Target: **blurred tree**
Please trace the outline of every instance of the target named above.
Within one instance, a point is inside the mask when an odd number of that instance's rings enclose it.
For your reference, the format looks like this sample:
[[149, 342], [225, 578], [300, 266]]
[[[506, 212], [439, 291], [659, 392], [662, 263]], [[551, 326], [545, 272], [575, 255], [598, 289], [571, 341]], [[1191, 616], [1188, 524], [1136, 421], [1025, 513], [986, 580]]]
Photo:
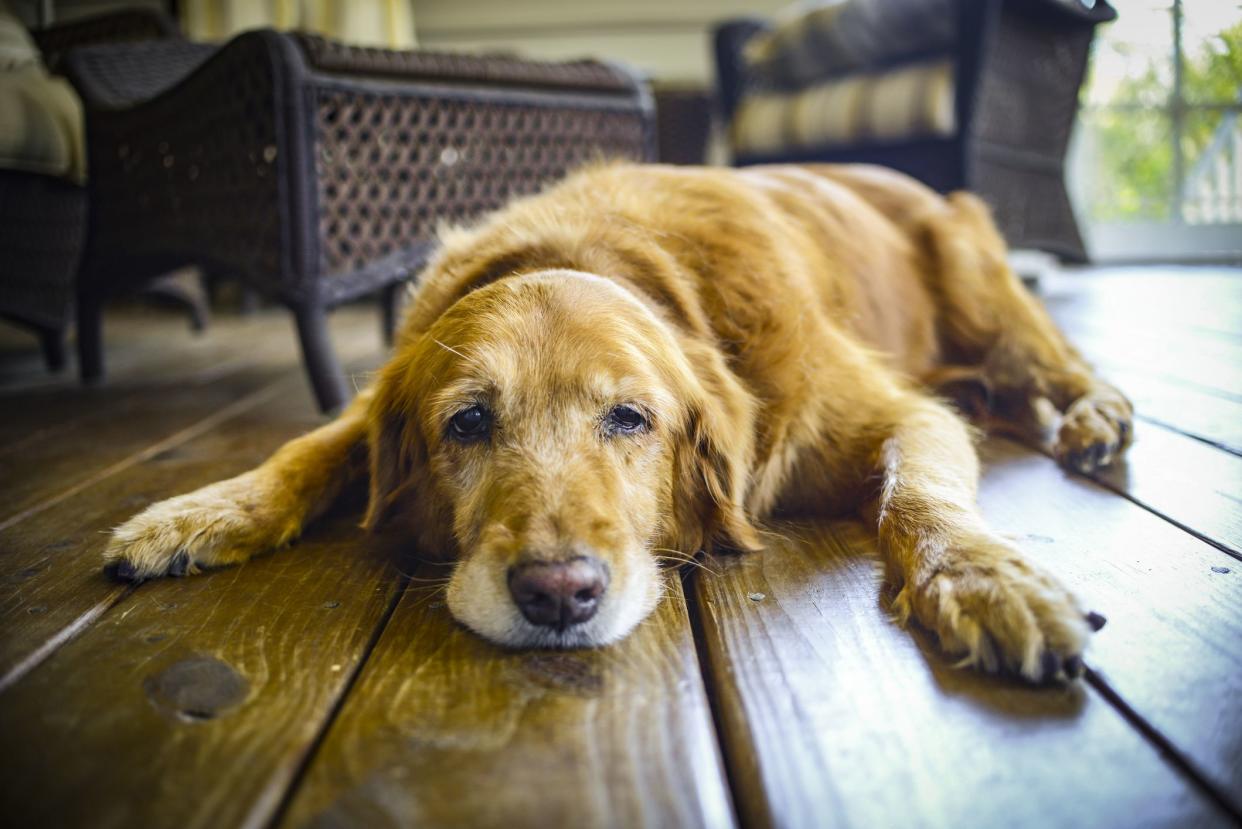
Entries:
[[1196, 55], [1187, 55], [1183, 69], [1183, 90], [1185, 99], [1191, 103], [1212, 104], [1232, 104], [1237, 102], [1239, 90], [1242, 90], [1242, 22], [1220, 32], [1217, 36], [1202, 42]]
[[[1099, 167], [1092, 171], [1095, 179], [1088, 205], [1092, 221], [1170, 220], [1174, 204], [1172, 118], [1175, 90], [1168, 89], [1153, 58], [1143, 71], [1129, 75], [1114, 88], [1110, 102], [1161, 101], [1162, 105], [1155, 109], [1111, 108], [1108, 103], [1083, 114], [1099, 150], [1093, 157]], [[1196, 105], [1236, 105], [1242, 88], [1242, 23], [1238, 23], [1199, 43], [1186, 45], [1183, 56], [1182, 99], [1190, 109], [1183, 123], [1182, 153], [1187, 170], [1210, 142], [1223, 113], [1218, 109], [1195, 110]]]

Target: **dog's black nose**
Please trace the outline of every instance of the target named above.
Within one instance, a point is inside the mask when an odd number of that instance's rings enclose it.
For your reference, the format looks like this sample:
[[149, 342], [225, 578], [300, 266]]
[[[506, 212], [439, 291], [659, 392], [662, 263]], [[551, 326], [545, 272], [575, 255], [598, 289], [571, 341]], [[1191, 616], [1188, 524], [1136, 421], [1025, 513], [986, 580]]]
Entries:
[[553, 628], [560, 631], [587, 621], [595, 615], [609, 582], [608, 570], [600, 560], [588, 555], [561, 562], [527, 562], [511, 568], [508, 575], [508, 585], [513, 598], [525, 618], [533, 624]]

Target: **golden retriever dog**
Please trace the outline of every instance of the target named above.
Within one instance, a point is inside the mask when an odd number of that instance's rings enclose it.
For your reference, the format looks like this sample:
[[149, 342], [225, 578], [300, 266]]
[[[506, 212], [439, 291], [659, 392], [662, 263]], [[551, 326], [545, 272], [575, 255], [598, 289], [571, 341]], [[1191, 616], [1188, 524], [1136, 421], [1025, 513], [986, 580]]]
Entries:
[[897, 619], [917, 619], [963, 662], [1040, 681], [1078, 677], [1088, 636], [1098, 623], [1056, 579], [987, 527], [975, 503], [979, 466], [968, 422], [932, 392], [947, 379], [970, 377], [986, 389], [992, 412], [1026, 412], [1045, 399], [1063, 413], [1054, 448], [1063, 464], [1086, 471], [1115, 459], [1131, 438], [1132, 405], [1080, 358], [1006, 265], [1006, 249], [981, 201], [963, 192], [942, 197], [899, 173], [862, 166], [786, 166], [735, 170], [618, 164], [592, 167], [467, 229], [446, 230], [408, 311], [394, 353], [374, 382], [334, 422], [289, 443], [253, 471], [152, 506], [117, 529], [104, 556], [117, 578], [139, 580], [234, 564], [293, 541], [351, 481], [370, 482], [364, 528], [386, 525], [425, 552], [454, 560], [446, 601], [454, 618], [490, 641], [516, 647], [594, 647], [617, 641], [649, 614], [660, 596], [659, 560], [708, 550], [757, 551], [764, 545], [760, 522], [774, 517], [860, 515], [876, 529]]

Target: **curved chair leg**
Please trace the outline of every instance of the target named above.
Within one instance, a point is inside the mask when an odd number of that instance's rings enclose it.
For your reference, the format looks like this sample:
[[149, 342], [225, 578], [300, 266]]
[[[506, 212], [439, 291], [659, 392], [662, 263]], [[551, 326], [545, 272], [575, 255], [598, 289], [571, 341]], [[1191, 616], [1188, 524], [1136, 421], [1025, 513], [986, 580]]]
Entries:
[[62, 327], [58, 329], [48, 328], [39, 330], [40, 344], [46, 367], [51, 372], [58, 372], [64, 368], [65, 362], [65, 331]]
[[327, 311], [321, 307], [295, 309], [295, 318], [303, 355], [304, 365], [320, 409], [326, 413], [331, 413], [340, 409], [349, 400], [345, 377], [332, 345], [327, 325]]
[[210, 324], [209, 300], [200, 275], [187, 269], [182, 269], [162, 276], [144, 289], [146, 294], [168, 303], [174, 304], [187, 310], [190, 316], [190, 328], [195, 333], [203, 333]]
[[83, 383], [92, 383], [102, 379], [104, 372], [102, 348], [102, 299], [91, 295], [83, 291], [79, 291], [76, 314], [77, 318], [76, 335], [80, 377]]

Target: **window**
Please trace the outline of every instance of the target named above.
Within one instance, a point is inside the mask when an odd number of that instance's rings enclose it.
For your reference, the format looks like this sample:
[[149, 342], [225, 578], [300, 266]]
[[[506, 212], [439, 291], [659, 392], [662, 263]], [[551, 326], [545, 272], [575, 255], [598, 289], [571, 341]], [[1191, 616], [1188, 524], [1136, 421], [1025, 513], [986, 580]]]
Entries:
[[1069, 181], [1092, 254], [1098, 259], [1242, 259], [1242, 25], [1242, 4], [1233, 0], [1134, 0], [1118, 4], [1119, 18], [1098, 31], [1071, 158]]

